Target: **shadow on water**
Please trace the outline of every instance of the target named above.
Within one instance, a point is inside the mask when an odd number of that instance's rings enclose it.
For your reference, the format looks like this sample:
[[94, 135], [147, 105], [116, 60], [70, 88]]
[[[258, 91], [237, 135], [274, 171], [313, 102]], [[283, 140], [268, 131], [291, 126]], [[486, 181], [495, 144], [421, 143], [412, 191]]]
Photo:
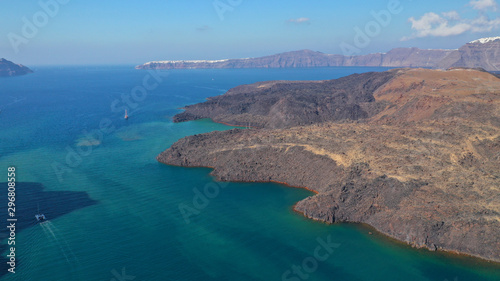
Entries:
[[[15, 218], [17, 218], [16, 227], [15, 231], [17, 235], [21, 230], [38, 225], [34, 215], [38, 213], [38, 209], [46, 216], [48, 220], [53, 220], [59, 217], [79, 209], [93, 205], [98, 202], [90, 198], [86, 192], [63, 191], [44, 191], [43, 185], [39, 183], [16, 182]], [[0, 188], [4, 193], [2, 196], [3, 200], [0, 206], [0, 212], [1, 220], [7, 227], [8, 212], [7, 205], [8, 201], [7, 194], [8, 186], [6, 182], [1, 182]], [[0, 252], [3, 253], [10, 247], [6, 240], [11, 232], [5, 227], [1, 227], [0, 236], [2, 243], [0, 246]], [[6, 274], [9, 267], [7, 263], [8, 259], [4, 255], [0, 260], [0, 277]], [[20, 263], [16, 256], [16, 268]]]

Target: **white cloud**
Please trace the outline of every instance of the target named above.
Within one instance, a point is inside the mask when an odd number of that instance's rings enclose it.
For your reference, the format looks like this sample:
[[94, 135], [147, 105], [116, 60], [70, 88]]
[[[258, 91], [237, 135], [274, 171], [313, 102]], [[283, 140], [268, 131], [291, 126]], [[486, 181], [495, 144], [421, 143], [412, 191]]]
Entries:
[[449, 16], [441, 16], [437, 14], [431, 12], [423, 15], [420, 19], [410, 18], [409, 20], [412, 24], [412, 29], [416, 31], [413, 37], [426, 37], [428, 36], [441, 37], [461, 34], [471, 29], [470, 24], [464, 22], [450, 23]]
[[287, 20], [288, 23], [303, 24], [310, 24], [310, 18], [309, 18], [301, 17], [303, 18], [291, 19]]
[[471, 0], [469, 4], [473, 9], [480, 10], [486, 10], [491, 9], [494, 11], [496, 11], [498, 5], [497, 4], [495, 0]]
[[425, 14], [419, 18], [410, 17], [409, 20], [413, 33], [410, 37], [404, 37], [400, 40], [406, 40], [425, 37], [444, 37], [458, 35], [468, 32], [476, 33], [487, 32], [500, 28], [500, 18], [489, 19], [484, 11], [488, 9], [496, 9], [497, 3], [493, 0], [472, 0], [470, 4], [474, 9], [479, 10], [477, 17], [473, 19], [463, 19], [457, 11], [451, 11], [442, 13], [441, 15], [431, 12]]
[[425, 14], [419, 19], [418, 20], [413, 17], [412, 16], [409, 20], [412, 24], [412, 29], [422, 32], [425, 32], [426, 30], [430, 30], [434, 24], [441, 24], [445, 22], [446, 21], [437, 14], [431, 12]]
[[491, 20], [485, 16], [481, 16], [471, 21], [471, 31], [474, 32], [488, 32], [492, 31], [492, 30], [500, 27], [500, 18], [498, 18]]
[[441, 14], [446, 18], [450, 19], [451, 20], [460, 20], [461, 17], [460, 16], [457, 11], [448, 11], [450, 12], [445, 12]]

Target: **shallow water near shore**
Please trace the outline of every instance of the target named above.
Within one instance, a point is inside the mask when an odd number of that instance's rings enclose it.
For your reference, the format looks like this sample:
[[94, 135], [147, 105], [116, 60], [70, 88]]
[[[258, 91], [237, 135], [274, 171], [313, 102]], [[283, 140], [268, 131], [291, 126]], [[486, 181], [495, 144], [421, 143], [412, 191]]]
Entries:
[[[157, 86], [139, 98], [127, 97], [136, 86], [142, 85], [149, 72], [134, 70], [132, 66], [89, 66], [85, 67], [39, 67], [30, 75], [0, 80], [0, 169], [7, 177], [7, 167], [16, 166], [16, 182], [40, 183], [46, 192], [69, 192], [64, 196], [49, 200], [20, 189], [18, 200], [28, 200], [24, 205], [40, 207], [50, 221], [39, 225], [28, 215], [21, 218], [26, 226], [16, 231], [16, 273], [0, 272], [0, 280], [117, 280], [127, 276], [131, 280], [307, 280], [361, 280], [500, 280], [500, 265], [471, 258], [413, 249], [377, 234], [369, 235], [371, 229], [357, 224], [340, 224], [330, 225], [306, 219], [291, 208], [297, 201], [314, 194], [306, 190], [287, 187], [276, 183], [217, 183], [209, 174], [211, 169], [173, 167], [158, 163], [154, 157], [183, 136], [233, 128], [206, 120], [174, 124], [170, 119], [185, 105], [201, 102], [208, 97], [221, 94], [234, 86], [266, 80], [319, 80], [336, 78], [355, 73], [386, 70], [382, 68], [254, 69], [230, 70], [176, 70], [161, 73]], [[194, 211], [187, 220], [179, 210], [188, 205]], [[121, 106], [128, 103], [130, 119], [124, 121]], [[313, 258], [318, 247], [324, 261]], [[32, 189], [33, 184], [19, 184], [18, 188]], [[210, 197], [200, 201], [200, 193]], [[330, 241], [330, 250], [323, 246]], [[2, 228], [2, 238], [8, 233]], [[293, 273], [298, 266], [301, 273]], [[103, 125], [110, 130], [99, 130]], [[2, 247], [8, 240], [2, 239]]]

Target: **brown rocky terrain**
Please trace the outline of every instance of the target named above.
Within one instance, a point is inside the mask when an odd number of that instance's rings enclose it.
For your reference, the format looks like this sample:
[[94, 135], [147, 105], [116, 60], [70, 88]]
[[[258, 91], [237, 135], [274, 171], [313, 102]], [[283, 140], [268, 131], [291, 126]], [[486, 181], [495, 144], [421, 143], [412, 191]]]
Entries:
[[0, 62], [0, 77], [6, 77], [22, 75], [23, 75], [34, 72], [25, 66], [20, 64], [16, 64], [1, 57]]
[[386, 53], [380, 53], [352, 56], [337, 55], [305, 50], [282, 53], [264, 57], [240, 59], [229, 59], [213, 61], [202, 60], [198, 61], [181, 60], [177, 61], [164, 61], [148, 62], [135, 68], [140, 69], [185, 69], [196, 68], [200, 69], [215, 68], [279, 68], [312, 67], [357, 66], [388, 67], [414, 67], [439, 68], [446, 69], [452, 67], [484, 68], [489, 71], [500, 71], [500, 39], [487, 41], [483, 38], [479, 40], [468, 43], [457, 50], [427, 50], [416, 48], [395, 48]]
[[[212, 174], [222, 181], [276, 181], [313, 190], [318, 193], [297, 203], [295, 209], [310, 218], [327, 222], [359, 222], [371, 225], [384, 234], [418, 247], [463, 253], [500, 262], [500, 79], [484, 71], [469, 69], [435, 70], [413, 69], [399, 69], [381, 73], [369, 73], [330, 81], [308, 82], [264, 82], [238, 87], [217, 98], [216, 104], [202, 106], [203, 112], [217, 111], [211, 118], [217, 121], [232, 120], [251, 123], [259, 128], [210, 133], [183, 138], [158, 156], [158, 162], [189, 167], [201, 166], [214, 168]], [[250, 113], [233, 109], [237, 99], [245, 105], [252, 95], [256, 95], [253, 104], [263, 101], [267, 104], [261, 112], [251, 106]], [[317, 112], [319, 117], [314, 119], [308, 110], [296, 112], [301, 107], [312, 108], [326, 104], [330, 104]], [[288, 114], [296, 116], [273, 123], [269, 120]], [[267, 109], [288, 101], [290, 105], [277, 108], [279, 114]], [[177, 121], [196, 119], [182, 118], [187, 114], [179, 114]], [[284, 97], [282, 101], [272, 99], [278, 93]], [[317, 100], [303, 100], [309, 96], [317, 96]], [[348, 90], [354, 81], [359, 81], [357, 85]], [[330, 112], [345, 112], [339, 115]]]

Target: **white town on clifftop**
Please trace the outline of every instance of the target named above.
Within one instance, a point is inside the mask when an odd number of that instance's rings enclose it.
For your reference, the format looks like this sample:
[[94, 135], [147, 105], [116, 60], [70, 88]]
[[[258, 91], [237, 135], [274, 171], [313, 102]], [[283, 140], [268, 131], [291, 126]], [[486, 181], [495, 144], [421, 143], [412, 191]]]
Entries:
[[158, 61], [152, 61], [145, 64], [146, 65], [150, 64], [154, 64], [173, 63], [215, 63], [228, 61], [228, 59], [224, 59], [220, 60], [176, 60]]
[[486, 37], [488, 38], [483, 38], [469, 42], [472, 43], [481, 43], [483, 44], [495, 41], [500, 39], [500, 37]]
[[[216, 63], [228, 61], [230, 59], [223, 59], [219, 60], [173, 60], [155, 61], [151, 61], [144, 64], [144, 65], [157, 64], [167, 64], [186, 63], [190, 64], [201, 63]], [[469, 44], [479, 43], [483, 44], [491, 42], [498, 40], [500, 40], [500, 36], [498, 37], [490, 37], [478, 39], [473, 41], [469, 42]], [[441, 49], [427, 49], [430, 50], [443, 50]], [[331, 54], [326, 54], [329, 55]], [[244, 58], [247, 59], [249, 58]]]

